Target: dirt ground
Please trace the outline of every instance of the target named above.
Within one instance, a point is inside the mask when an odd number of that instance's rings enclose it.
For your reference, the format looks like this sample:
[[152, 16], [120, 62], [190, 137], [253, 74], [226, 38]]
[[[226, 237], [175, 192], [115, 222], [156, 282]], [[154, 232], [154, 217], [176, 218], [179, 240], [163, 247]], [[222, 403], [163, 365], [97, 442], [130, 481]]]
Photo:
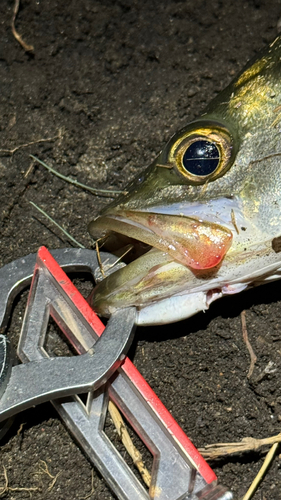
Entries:
[[[87, 223], [109, 201], [75, 188], [52, 176], [41, 167], [33, 165], [29, 154], [36, 155], [62, 172], [92, 186], [121, 189], [153, 159], [171, 135], [201, 112], [210, 99], [224, 87], [252, 56], [275, 37], [281, 13], [281, 2], [276, 0], [221, 1], [189, 0], [185, 1], [169, 0], [99, 0], [21, 0], [16, 26], [26, 42], [34, 45], [34, 53], [26, 53], [13, 37], [10, 28], [14, 1], [2, 0], [0, 7], [0, 204], [0, 266], [36, 250], [44, 243], [49, 249], [70, 246], [69, 242], [29, 204], [33, 201], [50, 214], [86, 247], [91, 248], [91, 241], [87, 233]], [[238, 441], [247, 436], [261, 438], [280, 433], [281, 422], [281, 292], [279, 282], [216, 302], [208, 312], [172, 326], [138, 329], [131, 356], [140, 371], [197, 447], [216, 442]], [[92, 466], [70, 436], [50, 403], [19, 415], [0, 449], [0, 492], [4, 482], [2, 466], [6, 468], [10, 489], [0, 497], [17, 500], [27, 498], [57, 500], [89, 498], [99, 500], [110, 500], [115, 498], [98, 473], [93, 471], [93, 491], [90, 497]], [[237, 499], [245, 493], [263, 462], [264, 452], [254, 452], [211, 463], [221, 482], [233, 490]], [[255, 498], [259, 500], [281, 500], [281, 458], [277, 455]], [[253, 375], [248, 381], [249, 355], [242, 338], [241, 313], [245, 308], [248, 332], [257, 360]], [[19, 332], [26, 292], [16, 306], [10, 332], [13, 339]], [[42, 460], [56, 479], [54, 486]]]

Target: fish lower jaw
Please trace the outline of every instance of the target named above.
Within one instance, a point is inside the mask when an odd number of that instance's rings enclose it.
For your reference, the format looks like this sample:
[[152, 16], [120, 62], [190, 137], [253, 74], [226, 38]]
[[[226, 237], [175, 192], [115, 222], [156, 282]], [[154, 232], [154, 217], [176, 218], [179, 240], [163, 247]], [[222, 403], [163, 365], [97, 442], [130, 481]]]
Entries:
[[211, 290], [172, 296], [151, 304], [139, 310], [137, 316], [136, 324], [140, 326], [157, 325], [168, 324], [186, 319], [202, 311], [204, 312], [209, 309], [210, 304], [223, 296], [238, 293], [244, 290], [249, 285], [242, 283], [240, 284], [230, 285], [226, 285], [220, 289], [219, 288]]
[[204, 292], [195, 293], [186, 295], [174, 296], [153, 303], [139, 310], [137, 314], [136, 324], [140, 326], [157, 325], [167, 324], [182, 320], [194, 315], [199, 312], [207, 310], [209, 306], [207, 299], [207, 294]]
[[[217, 289], [209, 291], [202, 291], [191, 293], [180, 294], [154, 301], [147, 305], [137, 307], [136, 324], [139, 326], [160, 325], [172, 323], [186, 319], [198, 313], [199, 312], [208, 310], [211, 303], [215, 300], [223, 296], [224, 294], [221, 290]], [[95, 311], [99, 314], [106, 317], [110, 316], [121, 307], [115, 306], [112, 304], [103, 305], [104, 307]]]

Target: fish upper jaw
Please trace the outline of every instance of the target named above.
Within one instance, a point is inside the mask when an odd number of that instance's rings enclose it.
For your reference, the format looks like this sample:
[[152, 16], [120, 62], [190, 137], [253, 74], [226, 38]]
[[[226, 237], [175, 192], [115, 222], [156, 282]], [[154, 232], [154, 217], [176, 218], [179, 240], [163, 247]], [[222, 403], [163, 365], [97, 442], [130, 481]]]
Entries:
[[90, 234], [94, 236], [106, 236], [111, 231], [113, 231], [142, 242], [166, 253], [174, 260], [194, 270], [200, 270], [213, 268], [219, 264], [231, 246], [233, 236], [231, 230], [213, 222], [208, 222], [187, 216], [173, 215], [127, 210], [116, 210], [96, 219], [90, 223], [89, 230]]

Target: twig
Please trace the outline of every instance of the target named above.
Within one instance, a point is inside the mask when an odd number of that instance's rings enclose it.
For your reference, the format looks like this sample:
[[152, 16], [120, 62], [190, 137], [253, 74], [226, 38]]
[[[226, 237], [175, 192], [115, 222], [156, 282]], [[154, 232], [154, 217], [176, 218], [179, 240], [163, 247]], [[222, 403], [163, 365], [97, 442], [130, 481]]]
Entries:
[[151, 482], [151, 476], [144, 464], [141, 453], [137, 450], [132, 441], [129, 434], [125, 424], [120, 413], [115, 404], [111, 401], [109, 401], [108, 409], [117, 431], [120, 438], [127, 451], [132, 459], [134, 464], [138, 469], [142, 477], [145, 484], [149, 487]]
[[255, 364], [257, 360], [257, 358], [253, 350], [250, 342], [248, 338], [248, 336], [246, 324], [246, 312], [244, 309], [241, 313], [241, 321], [242, 327], [243, 339], [250, 355], [251, 362], [250, 363], [250, 367], [247, 376], [248, 380], [250, 378], [253, 372]]
[[[50, 142], [55, 140], [59, 138], [61, 138], [61, 131], [59, 131], [59, 134], [53, 137], [46, 138], [40, 139], [23, 144], [19, 145], [12, 149], [0, 149], [0, 153], [2, 153], [12, 155], [17, 151], [20, 149], [36, 144], [44, 142]], [[35, 156], [34, 159], [36, 159]]]
[[76, 245], [81, 248], [85, 248], [84, 245], [83, 245], [80, 243], [73, 237], [63, 228], [53, 219], [42, 209], [34, 203], [32, 201], [28, 202], [34, 207], [41, 213], [57, 227]]
[[25, 42], [24, 41], [21, 36], [17, 31], [15, 27], [15, 21], [18, 13], [20, 2], [20, 0], [15, 0], [13, 11], [13, 16], [12, 18], [11, 27], [13, 35], [15, 38], [20, 44], [24, 49], [26, 52], [30, 52], [34, 50], [34, 49], [33, 45], [29, 45]]
[[243, 438], [241, 442], [225, 443], [217, 443], [205, 446], [205, 447], [198, 450], [207, 460], [213, 460], [218, 458], [224, 456], [236, 453], [241, 453], [251, 451], [256, 451], [263, 446], [270, 445], [281, 442], [281, 432], [279, 434], [268, 438], [260, 439], [256, 439], [251, 437], [247, 437]]
[[48, 165], [44, 162], [33, 155], [30, 155], [31, 158], [39, 163], [56, 176], [61, 179], [76, 186], [89, 191], [94, 194], [98, 196], [104, 196], [113, 197], [110, 195], [115, 194], [126, 194], [126, 192], [118, 190], [116, 190], [96, 189], [81, 183], [76, 180], [69, 177], [63, 175], [53, 168]]
[[250, 500], [254, 494], [261, 481], [262, 481], [267, 470], [273, 459], [277, 449], [279, 443], [275, 443], [271, 448], [267, 454], [264, 462], [256, 477], [245, 495], [242, 500]]

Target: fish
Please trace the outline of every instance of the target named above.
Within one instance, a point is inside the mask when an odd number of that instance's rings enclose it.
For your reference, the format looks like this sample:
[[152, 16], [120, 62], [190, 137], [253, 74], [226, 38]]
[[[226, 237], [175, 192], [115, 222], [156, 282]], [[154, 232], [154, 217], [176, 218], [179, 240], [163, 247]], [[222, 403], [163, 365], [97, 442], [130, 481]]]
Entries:
[[229, 85], [211, 101], [201, 115], [175, 134], [148, 168], [126, 187], [126, 192], [115, 200], [89, 223], [88, 229], [92, 237], [103, 242], [119, 256], [121, 247], [131, 245], [133, 256], [130, 262], [106, 277], [95, 286], [89, 300], [92, 307], [99, 315], [107, 317], [119, 309], [133, 306], [137, 308], [137, 325], [167, 324], [185, 319], [201, 311], [206, 311], [213, 302], [223, 296], [238, 293], [248, 288], [279, 279], [281, 274], [281, 37], [279, 36], [247, 65]]

